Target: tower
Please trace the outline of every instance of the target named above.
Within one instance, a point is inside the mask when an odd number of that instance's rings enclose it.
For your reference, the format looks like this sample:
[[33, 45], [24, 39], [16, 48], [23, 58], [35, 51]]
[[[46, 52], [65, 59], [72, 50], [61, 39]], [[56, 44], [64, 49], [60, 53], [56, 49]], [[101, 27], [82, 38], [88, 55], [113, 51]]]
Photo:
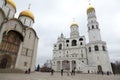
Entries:
[[94, 66], [97, 68], [94, 70], [100, 73], [110, 71], [108, 72], [112, 72], [111, 66], [108, 54], [106, 43], [105, 41], [102, 41], [100, 33], [99, 23], [97, 22], [97, 18], [95, 12], [95, 8], [90, 5], [92, 4], [89, 4], [89, 6], [87, 10], [87, 17], [88, 25], [87, 23], [88, 30], [89, 44], [88, 42], [87, 47], [88, 51], [87, 49], [88, 57], [88, 64], [92, 66]]
[[73, 38], [79, 37], [79, 27], [75, 21], [73, 21], [70, 27], [71, 32], [70, 33], [70, 37]]
[[94, 7], [93, 8], [90, 4], [87, 10], [87, 17], [88, 25], [87, 23], [88, 28], [89, 42], [97, 41], [101, 41], [101, 37], [100, 33], [99, 22], [98, 24], [97, 20]]

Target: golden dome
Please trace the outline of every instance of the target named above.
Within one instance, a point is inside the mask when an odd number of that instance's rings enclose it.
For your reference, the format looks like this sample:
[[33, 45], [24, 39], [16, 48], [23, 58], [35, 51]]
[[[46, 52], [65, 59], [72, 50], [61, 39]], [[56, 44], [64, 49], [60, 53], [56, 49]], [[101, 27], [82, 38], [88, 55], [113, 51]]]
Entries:
[[6, 2], [12, 6], [13, 6], [13, 7], [16, 11], [16, 7], [15, 3], [11, 0], [6, 0]]
[[26, 11], [22, 11], [19, 16], [27, 16], [31, 18], [31, 20], [32, 18], [34, 22], [34, 17], [33, 13], [29, 10], [24, 10]]
[[74, 22], [76, 21], [72, 22], [71, 26], [78, 26], [76, 22]]
[[95, 11], [94, 7], [90, 6], [89, 6], [87, 10], [87, 13], [94, 11]]

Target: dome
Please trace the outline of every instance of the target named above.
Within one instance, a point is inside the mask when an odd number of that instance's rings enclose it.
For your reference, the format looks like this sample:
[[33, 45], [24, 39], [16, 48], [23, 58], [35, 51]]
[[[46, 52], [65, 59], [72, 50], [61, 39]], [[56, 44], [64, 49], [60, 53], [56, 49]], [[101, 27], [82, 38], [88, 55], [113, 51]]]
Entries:
[[29, 10], [24, 10], [26, 11], [22, 11], [19, 16], [19, 17], [22, 16], [27, 16], [30, 17], [34, 22], [34, 17], [33, 13]]
[[76, 22], [74, 22], [76, 21], [72, 22], [71, 26], [78, 26]]
[[94, 11], [95, 11], [94, 7], [90, 6], [89, 6], [87, 10], [87, 13]]
[[6, 0], [6, 2], [12, 6], [13, 6], [13, 7], [16, 11], [16, 7], [15, 3], [11, 0]]

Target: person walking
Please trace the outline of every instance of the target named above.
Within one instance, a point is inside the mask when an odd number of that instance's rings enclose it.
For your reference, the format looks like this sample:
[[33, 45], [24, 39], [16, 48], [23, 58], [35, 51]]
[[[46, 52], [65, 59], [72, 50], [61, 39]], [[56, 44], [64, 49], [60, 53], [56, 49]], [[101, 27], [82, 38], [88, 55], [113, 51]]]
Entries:
[[63, 76], [63, 69], [61, 69], [61, 76]]
[[51, 71], [51, 75], [53, 75], [54, 74], [54, 70], [52, 69]]

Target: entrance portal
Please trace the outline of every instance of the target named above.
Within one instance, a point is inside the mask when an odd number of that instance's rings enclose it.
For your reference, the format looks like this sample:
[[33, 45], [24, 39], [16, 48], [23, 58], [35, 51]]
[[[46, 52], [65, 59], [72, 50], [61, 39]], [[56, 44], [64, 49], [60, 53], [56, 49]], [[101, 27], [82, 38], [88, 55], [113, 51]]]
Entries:
[[10, 68], [11, 66], [12, 60], [10, 56], [8, 55], [3, 55], [1, 59], [0, 60], [0, 67], [1, 69]]
[[62, 62], [62, 68], [65, 70], [70, 70], [70, 62], [66, 60]]
[[2, 69], [6, 68], [8, 60], [5, 58], [4, 57], [1, 61], [0, 66], [0, 68], [4, 68]]
[[98, 73], [102, 73], [103, 72], [102, 69], [101, 65], [98, 65]]

